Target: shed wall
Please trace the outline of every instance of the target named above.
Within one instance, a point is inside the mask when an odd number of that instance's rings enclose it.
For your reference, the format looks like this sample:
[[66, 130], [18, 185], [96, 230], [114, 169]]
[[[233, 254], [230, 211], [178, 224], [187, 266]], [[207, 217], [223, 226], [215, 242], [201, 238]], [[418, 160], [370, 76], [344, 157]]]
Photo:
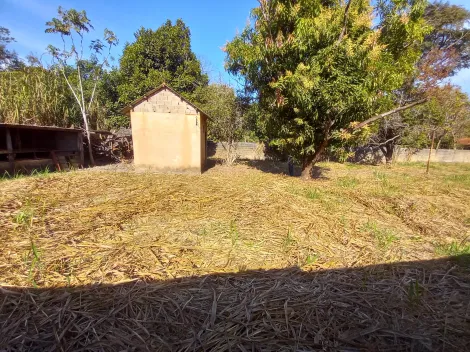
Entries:
[[134, 151], [134, 162], [136, 166], [150, 167], [170, 171], [191, 171], [202, 172], [200, 116], [196, 115], [188, 115], [184, 113], [172, 113], [138, 112], [131, 112], [131, 117]]

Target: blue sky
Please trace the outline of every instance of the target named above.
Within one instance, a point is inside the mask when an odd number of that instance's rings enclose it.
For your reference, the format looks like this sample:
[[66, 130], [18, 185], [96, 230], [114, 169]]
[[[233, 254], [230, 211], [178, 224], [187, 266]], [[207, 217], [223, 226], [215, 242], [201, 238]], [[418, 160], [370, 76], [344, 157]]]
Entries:
[[[109, 1], [97, 0], [93, 1], [87, 0], [0, 0], [0, 26], [8, 27], [17, 42], [10, 46], [22, 56], [32, 53], [39, 55], [43, 54], [48, 44], [59, 45], [58, 38], [54, 35], [44, 33], [45, 23], [57, 14], [57, 9], [59, 5], [67, 9], [72, 8], [79, 10], [85, 9], [95, 28], [95, 32], [90, 35], [92, 39], [101, 37], [103, 30], [107, 27], [116, 33], [120, 41], [120, 46], [113, 51], [113, 56], [118, 60], [126, 41], [133, 41], [135, 32], [140, 26], [156, 29], [168, 19], [174, 21], [181, 17], [191, 30], [193, 50], [203, 63], [204, 67], [208, 70], [212, 81], [220, 78], [232, 84], [236, 83], [224, 72], [224, 54], [221, 49], [227, 41], [231, 40], [247, 23], [251, 9], [257, 5], [257, 0], [239, 0], [235, 1], [221, 0], [179, 0], [127, 1], [121, 0]], [[452, 80], [470, 94], [470, 69], [460, 71]], [[450, 0], [451, 3], [462, 5], [470, 9], [470, 0]]]

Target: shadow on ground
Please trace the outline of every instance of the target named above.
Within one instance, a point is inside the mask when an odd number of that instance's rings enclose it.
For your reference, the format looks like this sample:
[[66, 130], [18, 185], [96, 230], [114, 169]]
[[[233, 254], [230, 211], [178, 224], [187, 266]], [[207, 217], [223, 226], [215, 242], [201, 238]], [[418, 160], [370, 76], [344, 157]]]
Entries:
[[[257, 169], [264, 172], [268, 173], [279, 174], [283, 174], [288, 175], [288, 166], [287, 162], [274, 161], [266, 160], [250, 160], [246, 161], [241, 161], [249, 166]], [[312, 172], [312, 178], [317, 179], [328, 179], [327, 175], [330, 168], [318, 166], [314, 166]], [[294, 168], [294, 177], [300, 177], [302, 171], [301, 167], [296, 165]]]
[[217, 274], [158, 282], [135, 281], [113, 285], [99, 285], [71, 288], [49, 288], [45, 289], [0, 287], [0, 350], [112, 351], [116, 350], [201, 351], [321, 351], [325, 350], [344, 351], [470, 351], [470, 255], [437, 260], [389, 264], [359, 268], [303, 272], [295, 268], [266, 271], [250, 271], [228, 274]]
[[217, 166], [217, 165], [221, 165], [223, 164], [223, 160], [222, 159], [214, 158], [207, 158], [205, 164], [203, 172], [205, 172]]

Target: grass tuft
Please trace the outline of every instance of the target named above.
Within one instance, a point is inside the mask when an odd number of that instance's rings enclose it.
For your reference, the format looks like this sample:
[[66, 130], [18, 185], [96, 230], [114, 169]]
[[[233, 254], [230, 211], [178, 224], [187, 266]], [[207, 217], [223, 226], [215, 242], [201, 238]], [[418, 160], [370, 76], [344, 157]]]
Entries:
[[470, 254], [470, 244], [465, 244], [461, 242], [456, 242], [454, 241], [448, 244], [440, 244], [436, 246], [436, 250], [437, 254], [447, 256], [455, 256], [466, 255]]

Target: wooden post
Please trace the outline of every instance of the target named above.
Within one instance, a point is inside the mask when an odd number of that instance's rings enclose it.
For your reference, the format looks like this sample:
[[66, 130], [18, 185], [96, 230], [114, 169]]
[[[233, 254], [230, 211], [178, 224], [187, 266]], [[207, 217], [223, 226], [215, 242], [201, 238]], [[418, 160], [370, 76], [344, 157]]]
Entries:
[[53, 162], [55, 166], [56, 170], [57, 171], [61, 172], [61, 169], [59, 161], [55, 153], [56, 152], [52, 150], [51, 152], [50, 150], [50, 155]]
[[435, 135], [435, 130], [433, 130], [431, 146], [429, 153], [427, 164], [427, 166], [426, 173], [428, 174], [429, 172], [431, 156], [434, 145]]
[[79, 163], [82, 169], [84, 166], [84, 155], [83, 140], [83, 136], [82, 132], [79, 132], [77, 135], [77, 139], [79, 154]]
[[15, 155], [14, 155], [12, 142], [10, 130], [8, 127], [6, 130], [6, 142], [7, 146], [8, 154], [9, 167], [11, 175], [13, 176], [14, 172], [14, 163]]

